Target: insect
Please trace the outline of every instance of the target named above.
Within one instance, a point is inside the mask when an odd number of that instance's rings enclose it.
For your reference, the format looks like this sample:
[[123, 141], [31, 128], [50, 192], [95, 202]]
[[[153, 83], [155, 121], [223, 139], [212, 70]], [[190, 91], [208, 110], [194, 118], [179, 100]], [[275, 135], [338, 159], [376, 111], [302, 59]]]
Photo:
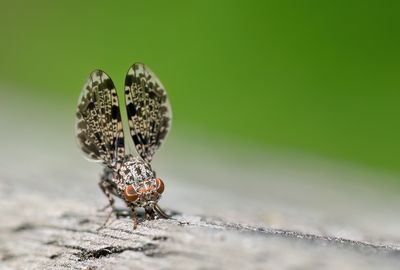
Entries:
[[[76, 116], [76, 132], [78, 145], [89, 160], [103, 163], [104, 169], [99, 184], [101, 189], [108, 199], [109, 203], [106, 207], [111, 207], [114, 213], [114, 196], [121, 198], [132, 211], [135, 229], [137, 225], [136, 209], [139, 207], [144, 208], [146, 219], [154, 219], [155, 217], [168, 218], [164, 211], [157, 204], [165, 188], [164, 182], [157, 177], [151, 166], [151, 162], [155, 151], [159, 148], [166, 137], [171, 125], [172, 114], [165, 89], [157, 77], [148, 67], [141, 63], [136, 63], [131, 66], [126, 74], [124, 92], [125, 107], [128, 120], [128, 127], [123, 127], [120, 106], [116, 89], [110, 77], [104, 72], [100, 70], [95, 70], [91, 73], [82, 90], [79, 98]], [[124, 131], [128, 135], [125, 141]], [[131, 144], [135, 147], [126, 147]]]

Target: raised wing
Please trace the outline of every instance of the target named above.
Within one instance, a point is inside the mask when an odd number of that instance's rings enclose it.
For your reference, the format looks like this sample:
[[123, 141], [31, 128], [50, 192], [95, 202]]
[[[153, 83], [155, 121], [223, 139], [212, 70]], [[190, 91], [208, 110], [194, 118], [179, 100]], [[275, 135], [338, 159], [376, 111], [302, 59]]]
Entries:
[[165, 89], [159, 80], [151, 70], [143, 64], [139, 63], [135, 63], [128, 71], [125, 81], [125, 98], [130, 134], [135, 145], [136, 150], [141, 157], [148, 162], [150, 162], [155, 152], [160, 146], [165, 138], [170, 128], [172, 115]]
[[115, 166], [115, 162], [121, 161], [124, 156], [124, 141], [120, 111], [117, 93], [114, 84], [107, 74], [100, 70], [95, 70], [90, 75], [82, 90], [79, 100], [76, 117], [76, 131], [78, 144], [90, 160], [95, 161], [102, 162], [107, 165], [111, 166]]

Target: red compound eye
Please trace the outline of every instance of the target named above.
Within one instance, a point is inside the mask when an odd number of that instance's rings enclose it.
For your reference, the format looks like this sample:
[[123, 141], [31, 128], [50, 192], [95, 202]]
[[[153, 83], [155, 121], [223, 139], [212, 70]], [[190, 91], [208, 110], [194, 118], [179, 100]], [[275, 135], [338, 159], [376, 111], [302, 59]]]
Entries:
[[157, 178], [156, 181], [157, 188], [157, 192], [160, 194], [162, 194], [165, 188], [164, 185], [163, 181], [159, 178]]
[[127, 186], [124, 192], [124, 196], [127, 201], [131, 202], [135, 201], [139, 198], [139, 194], [137, 193], [132, 185], [128, 185], [130, 186]]

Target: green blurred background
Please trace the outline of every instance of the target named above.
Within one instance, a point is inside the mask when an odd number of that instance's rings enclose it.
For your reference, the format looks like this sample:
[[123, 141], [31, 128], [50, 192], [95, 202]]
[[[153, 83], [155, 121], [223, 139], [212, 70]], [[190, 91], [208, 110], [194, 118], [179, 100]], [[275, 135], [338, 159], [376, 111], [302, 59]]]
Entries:
[[[80, 90], [89, 73], [96, 68], [104, 69], [113, 79], [117, 87], [121, 91], [125, 74], [129, 66], [136, 61], [145, 62], [159, 76], [168, 90], [174, 113], [174, 128], [181, 134], [204, 134], [210, 137], [218, 136], [239, 144], [250, 144], [262, 150], [271, 148], [308, 153], [395, 173], [400, 173], [400, 49], [400, 1], [241, 1], [2, 1], [0, 21], [1, 40], [0, 47], [0, 84], [20, 89], [17, 94], [31, 103], [40, 100], [64, 110], [66, 114], [73, 114]], [[5, 101], [7, 95], [3, 95], [0, 104]]]

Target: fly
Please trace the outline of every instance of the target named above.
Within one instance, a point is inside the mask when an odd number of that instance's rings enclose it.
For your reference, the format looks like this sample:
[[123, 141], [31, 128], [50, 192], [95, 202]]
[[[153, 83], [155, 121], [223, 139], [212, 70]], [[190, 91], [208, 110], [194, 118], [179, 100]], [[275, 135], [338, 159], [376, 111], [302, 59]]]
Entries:
[[[155, 217], [168, 218], [164, 211], [158, 206], [158, 202], [165, 188], [164, 181], [157, 177], [151, 166], [151, 162], [155, 152], [159, 148], [169, 132], [171, 124], [172, 115], [165, 88], [157, 77], [148, 67], [141, 63], [135, 63], [129, 69], [125, 77], [124, 96], [124, 103], [128, 121], [128, 127], [123, 128], [120, 106], [116, 89], [110, 77], [103, 70], [95, 70], [91, 73], [82, 90], [79, 99], [76, 117], [76, 133], [79, 146], [89, 160], [102, 163], [105, 167], [99, 183], [101, 189], [108, 199], [110, 207], [115, 211], [114, 196], [121, 198], [133, 212], [134, 229], [137, 225], [136, 211], [138, 207], [144, 208], [147, 219], [154, 219]], [[126, 148], [124, 130], [128, 138], [134, 145], [133, 149]]]

